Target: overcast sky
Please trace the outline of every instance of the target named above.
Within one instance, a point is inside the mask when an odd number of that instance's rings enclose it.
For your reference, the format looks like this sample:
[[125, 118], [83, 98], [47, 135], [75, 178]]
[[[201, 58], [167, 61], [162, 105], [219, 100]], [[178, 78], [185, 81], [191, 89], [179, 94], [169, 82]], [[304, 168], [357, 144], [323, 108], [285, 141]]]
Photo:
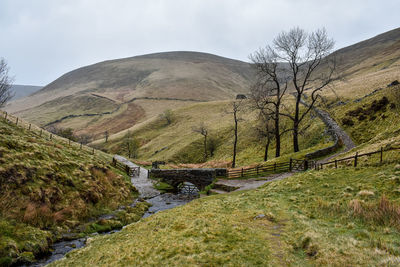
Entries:
[[337, 49], [374, 36], [389, 30], [399, 27], [400, 0], [334, 0], [330, 1], [318, 0], [0, 0], [0, 56], [6, 59], [17, 84], [45, 85], [67, 72], [76, 68], [105, 60], [158, 52], [184, 50], [208, 52], [222, 56], [247, 61], [249, 54], [260, 47], [270, 43], [277, 33], [295, 26], [299, 26], [309, 31], [324, 27], [336, 42]]

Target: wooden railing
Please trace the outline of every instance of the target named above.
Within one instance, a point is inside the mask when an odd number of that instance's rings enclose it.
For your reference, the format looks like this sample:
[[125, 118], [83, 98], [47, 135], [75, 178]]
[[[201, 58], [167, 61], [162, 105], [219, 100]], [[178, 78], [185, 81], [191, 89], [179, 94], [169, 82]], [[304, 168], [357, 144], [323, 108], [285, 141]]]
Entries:
[[301, 171], [307, 170], [315, 165], [314, 161], [303, 160], [295, 159], [291, 159], [287, 162], [283, 162], [270, 164], [261, 166], [259, 165], [255, 167], [250, 168], [246, 168], [234, 169], [227, 170], [227, 178], [233, 179], [237, 178], [241, 178], [256, 177], [284, 172]]
[[383, 163], [384, 152], [392, 151], [396, 150], [400, 150], [400, 147], [393, 147], [385, 148], [381, 147], [380, 150], [375, 151], [366, 153], [359, 154], [358, 152], [353, 156], [348, 157], [334, 160], [332, 161], [327, 162], [318, 164], [313, 167], [317, 170], [320, 170], [324, 168], [324, 166], [330, 165], [330, 167], [333, 167], [338, 168], [338, 165], [341, 164], [346, 163], [348, 166], [349, 162], [356, 168], [359, 164], [359, 158], [363, 157], [367, 157], [375, 154], [379, 154], [379, 163]]
[[120, 162], [114, 158], [112, 160], [112, 164], [114, 167], [119, 169], [125, 172], [127, 175], [132, 176], [139, 176], [140, 172], [140, 167], [134, 167], [124, 164]]
[[14, 124], [17, 126], [34, 133], [38, 136], [47, 139], [47, 140], [61, 143], [75, 149], [84, 150], [92, 154], [100, 157], [105, 160], [110, 160], [110, 155], [83, 144], [84, 143], [79, 143], [63, 137], [59, 136], [37, 126], [17, 117], [10, 114], [4, 111], [0, 110], [0, 115], [6, 122]]

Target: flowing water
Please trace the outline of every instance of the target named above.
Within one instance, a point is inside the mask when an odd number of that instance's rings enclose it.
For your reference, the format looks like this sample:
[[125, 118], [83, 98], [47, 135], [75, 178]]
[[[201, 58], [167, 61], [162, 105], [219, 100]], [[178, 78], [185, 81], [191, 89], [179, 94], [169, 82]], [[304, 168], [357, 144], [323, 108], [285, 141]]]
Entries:
[[[162, 194], [153, 187], [153, 182], [148, 177], [148, 171], [141, 167], [139, 176], [130, 178], [132, 183], [140, 193], [140, 197], [144, 199], [152, 205], [142, 217], [145, 218], [159, 211], [170, 209], [179, 206], [183, 205], [198, 197], [198, 190], [193, 190], [193, 185], [189, 183], [185, 183], [178, 194], [174, 194], [168, 193]], [[75, 249], [84, 247], [86, 243], [86, 237], [69, 241], [62, 241], [54, 243], [52, 247], [53, 250], [50, 256], [29, 265], [23, 265], [26, 266], [37, 267], [46, 265], [54, 261], [62, 258], [69, 252]], [[121, 230], [113, 230], [104, 234], [112, 234]], [[105, 218], [113, 215], [104, 215], [103, 217]]]

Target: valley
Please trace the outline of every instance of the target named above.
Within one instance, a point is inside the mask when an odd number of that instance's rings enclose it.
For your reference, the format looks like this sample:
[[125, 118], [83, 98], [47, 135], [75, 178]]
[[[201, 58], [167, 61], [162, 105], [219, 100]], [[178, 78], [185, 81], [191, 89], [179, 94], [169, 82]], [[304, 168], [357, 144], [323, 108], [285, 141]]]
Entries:
[[[337, 59], [336, 70], [340, 75], [319, 92], [314, 105], [313, 90], [317, 85], [316, 78], [304, 83], [300, 98], [293, 78], [285, 83], [281, 76], [278, 81], [286, 91], [279, 100], [280, 155], [277, 154], [276, 120], [272, 120], [280, 90], [274, 87], [265, 97], [263, 110], [256, 103], [255, 80], [259, 78], [255, 62], [249, 63], [200, 52], [165, 52], [101, 62], [68, 72], [33, 94], [10, 102], [5, 106], [0, 119], [0, 265], [9, 266], [33, 263], [50, 252], [53, 243], [85, 238], [83, 247], [70, 252], [48, 266], [199, 266], [266, 266], [397, 266], [400, 262], [400, 153], [400, 115], [400, 49], [400, 28], [330, 53], [324, 60]], [[196, 198], [181, 199], [175, 188], [162, 177], [152, 177], [151, 167], [172, 172], [176, 169], [210, 169], [214, 171], [212, 181], [195, 192]], [[112, 164], [114, 158], [124, 157], [140, 168], [140, 174], [129, 176], [125, 169]], [[299, 110], [298, 152], [294, 146], [295, 107]], [[323, 60], [315, 77], [327, 71], [328, 64]], [[258, 170], [273, 166], [275, 171], [262, 175]], [[256, 174], [245, 176], [245, 169], [256, 169]], [[357, 158], [361, 154], [380, 150], [382, 152]], [[229, 176], [229, 171], [242, 174], [234, 179]], [[287, 72], [287, 66], [280, 62], [276, 66]], [[114, 234], [98, 235], [98, 233], [117, 230]], [[288, 167], [277, 171], [276, 165]], [[332, 160], [330, 165], [317, 165]], [[266, 78], [264, 85], [272, 82]]]

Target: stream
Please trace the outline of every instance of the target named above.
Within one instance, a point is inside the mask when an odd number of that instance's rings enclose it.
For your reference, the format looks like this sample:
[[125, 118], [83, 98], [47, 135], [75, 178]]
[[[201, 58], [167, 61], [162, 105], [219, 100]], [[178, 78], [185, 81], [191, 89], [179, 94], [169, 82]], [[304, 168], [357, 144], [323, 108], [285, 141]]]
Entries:
[[[183, 187], [178, 194], [167, 193], [161, 194], [158, 190], [154, 189], [152, 180], [148, 179], [148, 171], [141, 167], [139, 176], [130, 178], [132, 183], [140, 193], [140, 197], [152, 205], [142, 217], [142, 219], [150, 216], [160, 211], [169, 209], [183, 205], [198, 197], [198, 191], [187, 190], [187, 187]], [[53, 250], [49, 256], [31, 264], [21, 266], [34, 267], [44, 266], [52, 262], [62, 258], [69, 252], [76, 249], [85, 247], [87, 238], [92, 236], [99, 235], [99, 232], [83, 238], [72, 240], [55, 242], [52, 246], [52, 250]], [[101, 233], [101, 235], [105, 235], [112, 234], [121, 230], [113, 230], [109, 232]], [[194, 185], [188, 183], [184, 183], [190, 187]], [[101, 217], [105, 218], [111, 215], [105, 215]], [[134, 164], [129, 161], [129, 165]], [[125, 159], [121, 157], [119, 160]], [[135, 202], [131, 205], [135, 205], [136, 201]]]

